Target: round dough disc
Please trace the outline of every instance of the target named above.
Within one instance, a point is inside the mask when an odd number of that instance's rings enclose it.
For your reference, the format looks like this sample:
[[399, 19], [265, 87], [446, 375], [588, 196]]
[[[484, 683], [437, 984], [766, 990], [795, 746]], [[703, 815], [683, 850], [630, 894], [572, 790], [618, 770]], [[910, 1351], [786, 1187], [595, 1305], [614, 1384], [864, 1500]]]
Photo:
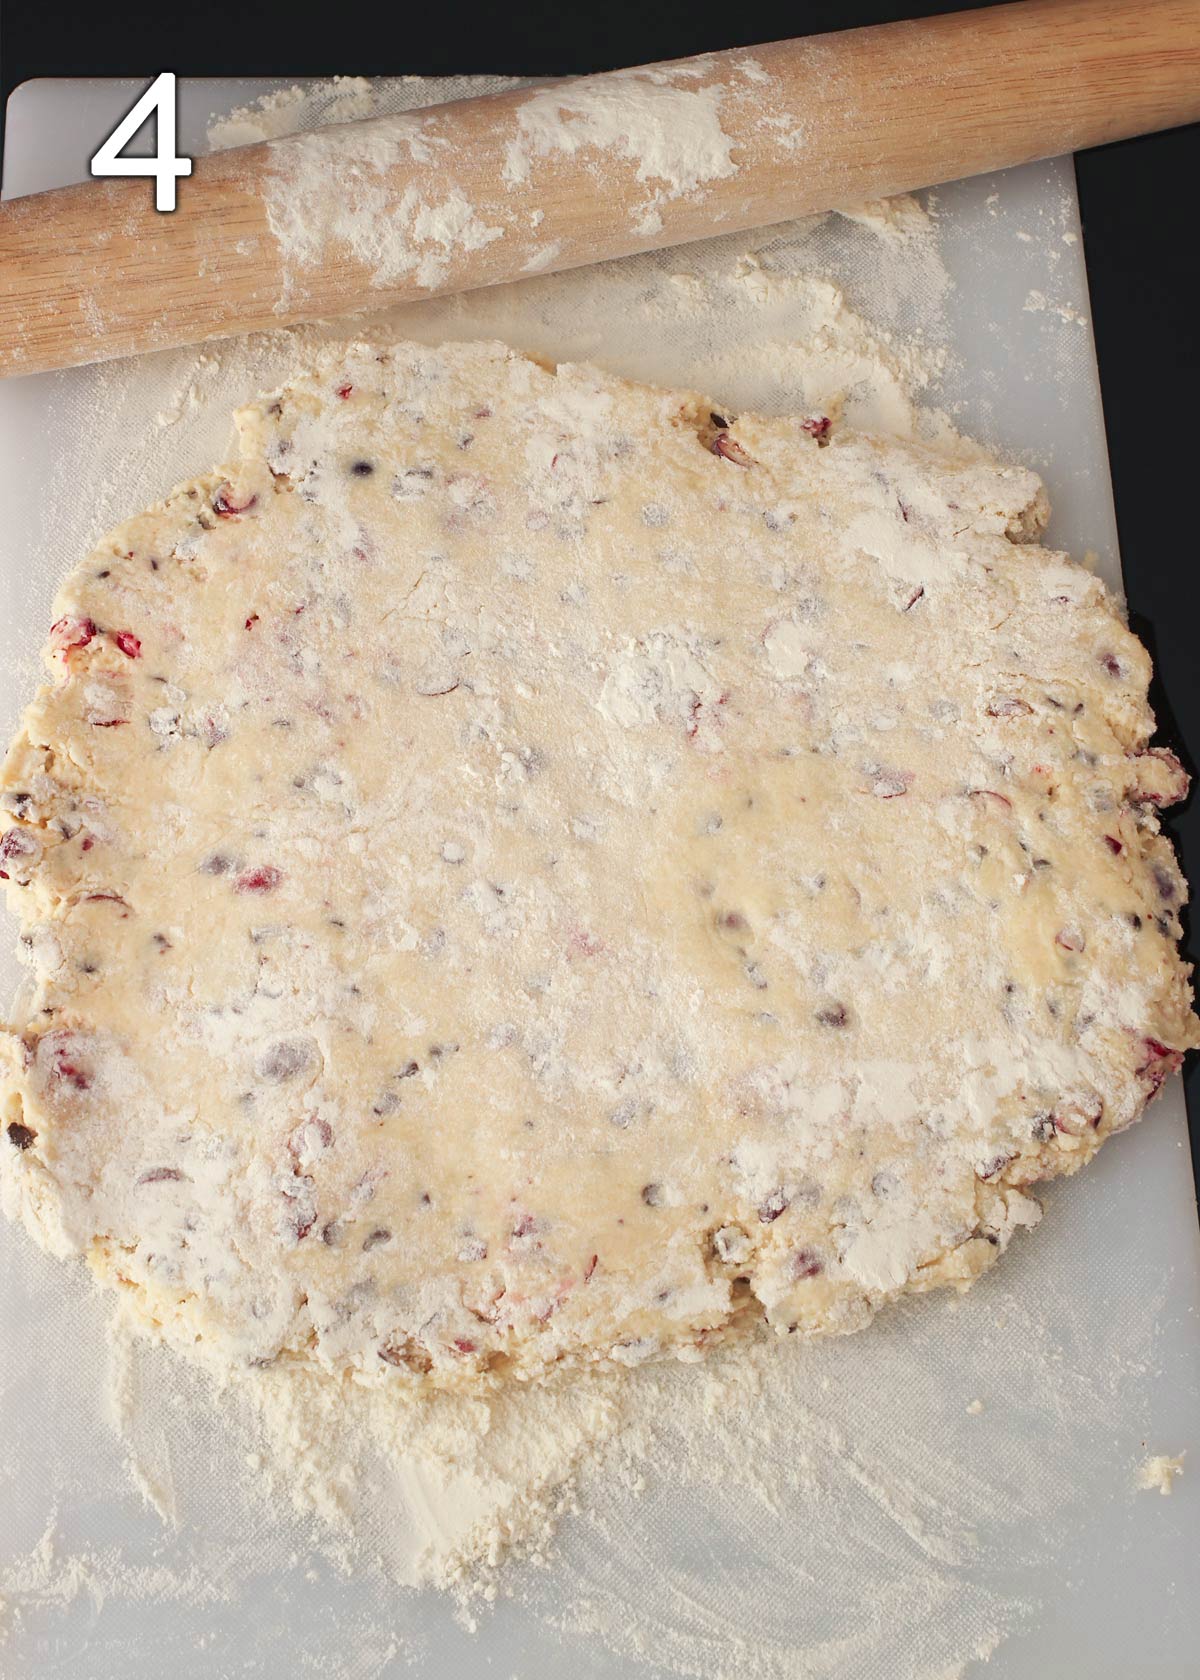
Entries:
[[1148, 658], [1090, 572], [1037, 545], [1046, 502], [1029, 471], [841, 431], [829, 419], [737, 420], [693, 395], [636, 387], [584, 365], [548, 369], [499, 345], [335, 347], [285, 389], [239, 413], [240, 456], [117, 530], [64, 585], [47, 656], [54, 680], [36, 696], [6, 762], [0, 860], [34, 972], [6, 1044], [4, 1196], [55, 1249], [83, 1253], [169, 1336], [240, 1363], [289, 1356], [381, 1381], [489, 1382], [575, 1359], [684, 1355], [762, 1315], [781, 1331], [853, 1330], [900, 1292], [970, 1282], [1039, 1211], [1022, 1187], [1078, 1165], [1138, 1114], [1197, 1033], [1177, 944], [1184, 887], [1155, 813], [1186, 786], [1176, 759], [1149, 745]]

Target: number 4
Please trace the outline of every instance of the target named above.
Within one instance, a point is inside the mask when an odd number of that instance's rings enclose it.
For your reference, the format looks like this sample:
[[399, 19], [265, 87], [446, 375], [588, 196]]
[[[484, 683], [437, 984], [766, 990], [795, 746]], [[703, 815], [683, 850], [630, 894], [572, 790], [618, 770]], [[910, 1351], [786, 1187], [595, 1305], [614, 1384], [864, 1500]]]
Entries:
[[[175, 155], [176, 139], [176, 75], [164, 71], [149, 86], [93, 156], [90, 165], [92, 176], [146, 176], [155, 178], [155, 209], [160, 212], [170, 212], [176, 209], [176, 179], [192, 174], [192, 159]], [[156, 117], [156, 151], [152, 157], [123, 157], [120, 150], [130, 142], [152, 114]]]

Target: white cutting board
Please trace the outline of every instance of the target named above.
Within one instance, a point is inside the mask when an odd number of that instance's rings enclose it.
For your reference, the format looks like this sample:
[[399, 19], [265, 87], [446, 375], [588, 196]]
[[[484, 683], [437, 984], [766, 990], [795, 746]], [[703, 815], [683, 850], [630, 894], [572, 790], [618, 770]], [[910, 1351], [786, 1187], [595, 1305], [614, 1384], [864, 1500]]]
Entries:
[[[1033, 1607], [987, 1662], [987, 1680], [1050, 1676], [1057, 1680], [1182, 1680], [1195, 1674], [1200, 1640], [1200, 1249], [1181, 1084], [1174, 1080], [1147, 1123], [1112, 1143], [1080, 1179], [1049, 1191], [1047, 1218], [956, 1311], [952, 1398], [946, 1410], [907, 1373], [900, 1397], [898, 1347], [922, 1335], [936, 1366], [943, 1304], [813, 1355], [833, 1422], [838, 1422], [837, 1373], [855, 1369], [930, 1447], [945, 1439], [944, 1505], [975, 1458], [996, 1489], [997, 1517], [962, 1570], [963, 1594], [980, 1590]], [[0, 1577], [17, 1612], [0, 1653], [3, 1680], [60, 1675], [90, 1680], [328, 1674], [359, 1680], [418, 1671], [434, 1680], [498, 1676], [654, 1680], [676, 1671], [576, 1632], [554, 1633], [545, 1614], [503, 1600], [471, 1634], [438, 1595], [394, 1597], [395, 1653], [359, 1582], [308, 1558], [282, 1565], [264, 1538], [262, 1568], [231, 1609], [219, 1580], [231, 1536], [174, 1534], [129, 1488], [98, 1394], [106, 1327], [100, 1303], [20, 1235], [0, 1223]], [[1056, 504], [1051, 540], [1079, 555], [1093, 549], [1110, 581], [1117, 579], [1116, 537], [1070, 160], [947, 188], [941, 195], [944, 257], [957, 284], [949, 306], [958, 368], [947, 391], [960, 427], [1043, 471]], [[12, 676], [44, 636], [55, 567], [35, 563], [52, 529], [103, 498], [88, 476], [88, 440], [109, 418], [81, 398], [85, 376], [65, 372], [0, 385], [0, 731], [7, 734], [34, 676]], [[138, 91], [132, 82], [39, 81], [21, 87], [10, 102], [3, 184], [6, 197], [83, 179], [88, 157]], [[284, 84], [226, 80], [181, 87], [181, 147], [199, 151], [206, 119]], [[580, 1585], [595, 1588], [590, 1536], [568, 1520], [547, 1597], [569, 1609]], [[1188, 1449], [1191, 1468], [1169, 1500], [1133, 1491], [1134, 1469], [1146, 1455]], [[909, 1642], [881, 1633], [857, 1680], [900, 1680], [921, 1670]], [[841, 1637], [856, 1613], [842, 1604], [822, 1631], [820, 1603], [807, 1603], [804, 1643], [786, 1673], [823, 1675], [812, 1630]], [[153, 1585], [185, 1544], [219, 1586], [210, 1594], [195, 1579], [168, 1604]], [[654, 1484], [626, 1516], [631, 1534], [672, 1523], [672, 1490]], [[1054, 1494], [1034, 1526], [1012, 1521], [1040, 1451]], [[1042, 1403], [1011, 1372], [1028, 1369], [1030, 1339], [1037, 1341]], [[105, 1596], [104, 1582], [136, 1580], [145, 1571], [148, 1597]], [[966, 1647], [928, 1672], [980, 1672]], [[691, 1563], [695, 1599], [708, 1593], [711, 1560]], [[963, 1424], [964, 1397], [987, 1395], [985, 1413]], [[197, 420], [200, 453], [183, 465], [208, 466], [206, 422]], [[806, 1512], [784, 1514], [802, 1549]], [[217, 1447], [211, 1475], [226, 1473]], [[897, 1552], [913, 1538], [897, 1529]]]

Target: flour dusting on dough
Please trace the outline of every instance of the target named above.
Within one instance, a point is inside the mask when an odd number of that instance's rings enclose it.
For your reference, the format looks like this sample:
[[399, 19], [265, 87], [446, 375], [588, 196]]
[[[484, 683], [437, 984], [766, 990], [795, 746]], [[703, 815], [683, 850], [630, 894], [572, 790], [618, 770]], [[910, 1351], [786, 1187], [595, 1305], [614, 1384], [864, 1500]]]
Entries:
[[[330, 345], [284, 387], [240, 411], [240, 456], [118, 528], [60, 590], [42, 686], [0, 773], [6, 889], [30, 934], [31, 995], [6, 1035], [7, 1208], [80, 1251], [186, 1350], [202, 1338], [236, 1361], [302, 1363], [373, 1385], [481, 1386], [583, 1361], [694, 1357], [759, 1313], [781, 1334], [850, 1332], [900, 1293], [973, 1282], [1039, 1214], [1027, 1187], [1078, 1166], [1137, 1117], [1198, 1035], [1174, 941], [1185, 890], [1156, 814], [1188, 785], [1174, 754], [1149, 744], [1148, 661], [1094, 575], [1037, 546], [1046, 500], [1031, 472], [882, 442], [821, 417], [770, 421], [570, 364], [551, 371], [498, 345], [422, 346]], [[155, 778], [135, 812], [121, 798], [150, 761]], [[496, 552], [521, 556], [523, 584], [495, 572]], [[661, 622], [662, 578], [670, 576], [674, 624]]]

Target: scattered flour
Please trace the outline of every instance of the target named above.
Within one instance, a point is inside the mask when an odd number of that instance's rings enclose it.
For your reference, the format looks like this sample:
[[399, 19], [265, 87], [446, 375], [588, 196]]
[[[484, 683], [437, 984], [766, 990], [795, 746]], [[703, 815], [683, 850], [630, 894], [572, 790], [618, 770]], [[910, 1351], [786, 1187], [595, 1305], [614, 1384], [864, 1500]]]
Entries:
[[367, 120], [418, 104], [431, 105], [447, 100], [497, 92], [519, 84], [519, 78], [486, 76], [445, 78], [393, 77], [370, 78], [341, 76], [275, 91], [210, 123], [207, 132], [208, 150], [212, 152], [265, 141], [331, 124]]
[[[1154, 1300], [1131, 1302], [1125, 1325], [1097, 1338], [1093, 1317], [1056, 1311], [1054, 1331], [1030, 1305], [1046, 1263], [1063, 1263], [1090, 1213], [1067, 1185], [1044, 1247], [1014, 1250], [1008, 1272], [985, 1279], [967, 1303], [940, 1297], [908, 1302], [861, 1337], [803, 1344], [759, 1335], [696, 1366], [648, 1365], [631, 1372], [594, 1371], [524, 1391], [414, 1398], [272, 1370], [204, 1374], [115, 1326], [118, 1350], [110, 1380], [143, 1393], [110, 1437], [114, 1469], [165, 1448], [173, 1466], [180, 1527], [161, 1532], [147, 1513], [136, 1545], [98, 1541], [75, 1521], [81, 1491], [33, 1531], [28, 1551], [0, 1562], [0, 1593], [14, 1640], [131, 1606], [141, 1627], [163, 1628], [159, 1608], [197, 1639], [250, 1616], [260, 1660], [282, 1666], [279, 1619], [250, 1613], [268, 1590], [304, 1640], [305, 1671], [383, 1680], [396, 1653], [418, 1667], [446, 1654], [448, 1620], [420, 1585], [450, 1587], [460, 1624], [495, 1642], [514, 1614], [522, 1617], [522, 1675], [562, 1671], [576, 1642], [611, 1651], [615, 1673], [788, 1680], [934, 1680], [987, 1653], [1036, 1619], [1062, 1570], [1064, 1538], [1104, 1485], [1115, 1511], [1121, 1490], [1104, 1465], [1118, 1441], [1105, 1425], [1119, 1397], [1142, 1405], [1155, 1374]], [[981, 1430], [962, 1373], [993, 1368], [1007, 1401]], [[77, 1407], [94, 1377], [87, 1369], [54, 1403]], [[308, 1599], [336, 1604], [336, 1629], [312, 1614]], [[79, 1279], [81, 1316], [95, 1337], [95, 1306]], [[343, 1657], [350, 1639], [361, 1651], [352, 1670]]]
[[[340, 78], [311, 90], [284, 90], [213, 125], [209, 140], [214, 151], [265, 139], [272, 163], [263, 188], [267, 218], [282, 258], [283, 292], [278, 308], [287, 309], [302, 273], [316, 268], [328, 251], [346, 252], [366, 269], [371, 284], [383, 288], [410, 276], [423, 291], [437, 290], [448, 278], [451, 258], [516, 233], [504, 196], [530, 185], [536, 165], [548, 159], [582, 157], [586, 167], [599, 169], [604, 158], [628, 161], [635, 182], [647, 189], [632, 215], [636, 235], [651, 239], [663, 229], [659, 207], [736, 174], [732, 141], [720, 123], [726, 83], [697, 81], [707, 63], [698, 66], [635, 69], [534, 90], [506, 116], [514, 131], [504, 147], [499, 182], [485, 189], [477, 205], [453, 182], [442, 199], [414, 184], [396, 196], [405, 171], [452, 163], [451, 141], [440, 133], [438, 116], [393, 109], [412, 91], [408, 81], [392, 79], [375, 88], [360, 79]], [[554, 261], [560, 240], [529, 253], [521, 270], [531, 272]], [[495, 92], [510, 84], [478, 80], [466, 92]], [[767, 74], [750, 59], [741, 67], [752, 82]]]
[[1052, 312], [1065, 322], [1070, 322], [1083, 326], [1088, 325], [1088, 318], [1071, 305], [1050, 300], [1042, 290], [1034, 288], [1028, 293], [1024, 306], [1025, 311], [1032, 313]]
[[892, 199], [874, 201], [842, 209], [838, 214], [860, 224], [886, 239], [905, 242], [928, 233], [930, 225], [929, 213], [919, 200], [911, 195], [902, 195]]
[[534, 92], [518, 109], [516, 135], [508, 147], [503, 178], [512, 187], [529, 182], [532, 159], [558, 154], [572, 157], [583, 149], [616, 152], [635, 163], [638, 181], [659, 183], [665, 196], [679, 196], [713, 180], [735, 175], [731, 140], [721, 127], [720, 108], [724, 92], [723, 85], [688, 86], [696, 72], [668, 68], [623, 70], [590, 85], [565, 84]]
[[400, 115], [271, 143], [275, 167], [263, 187], [268, 223], [285, 258], [283, 307], [288, 300], [294, 272], [316, 266], [327, 247], [345, 250], [368, 269], [373, 286], [387, 285], [412, 272], [420, 287], [432, 291], [446, 279], [451, 254], [474, 251], [504, 236], [504, 227], [484, 222], [461, 192], [453, 188], [441, 200], [429, 201], [410, 185], [397, 200], [394, 191], [396, 172], [404, 162], [430, 163], [435, 152], [419, 118]]

